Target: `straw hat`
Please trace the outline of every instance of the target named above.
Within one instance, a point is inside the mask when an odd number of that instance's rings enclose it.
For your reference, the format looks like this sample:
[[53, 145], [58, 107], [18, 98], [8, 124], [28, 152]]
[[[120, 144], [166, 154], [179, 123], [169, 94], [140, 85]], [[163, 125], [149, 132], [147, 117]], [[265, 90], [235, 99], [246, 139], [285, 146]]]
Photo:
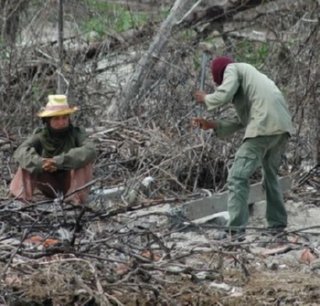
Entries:
[[78, 107], [70, 107], [67, 101], [67, 97], [64, 95], [49, 95], [48, 98], [48, 102], [45, 107], [43, 107], [37, 115], [42, 118], [47, 117], [61, 116], [71, 114], [78, 110]]

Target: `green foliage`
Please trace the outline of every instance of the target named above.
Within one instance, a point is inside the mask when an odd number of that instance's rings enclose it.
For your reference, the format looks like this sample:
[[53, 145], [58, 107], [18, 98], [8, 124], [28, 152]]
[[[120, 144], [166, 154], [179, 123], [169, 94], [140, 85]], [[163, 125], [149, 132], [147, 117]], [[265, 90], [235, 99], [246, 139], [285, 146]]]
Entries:
[[196, 34], [194, 30], [192, 29], [187, 29], [183, 30], [178, 32], [180, 33], [177, 33], [177, 40], [186, 41], [193, 40], [191, 39], [195, 38]]
[[86, 5], [91, 13], [90, 14], [82, 26], [84, 31], [88, 32], [93, 31], [97, 32], [99, 36], [102, 36], [110, 31], [121, 32], [125, 31], [131, 28], [137, 27], [147, 22], [148, 16], [146, 13], [136, 12], [133, 13], [127, 9], [120, 5], [97, 0], [85, 0]]
[[99, 36], [103, 36], [105, 33], [107, 29], [106, 25], [104, 23], [101, 19], [100, 17], [92, 17], [94, 18], [89, 19], [83, 26], [85, 32], [89, 32], [93, 31], [96, 32]]
[[9, 60], [10, 58], [10, 53], [7, 47], [3, 41], [1, 35], [0, 38], [0, 60], [2, 61]]
[[268, 55], [269, 51], [269, 47], [267, 43], [259, 42], [253, 42], [245, 40], [244, 40], [240, 42], [236, 45], [237, 55], [236, 61], [242, 62], [241, 61], [249, 63], [253, 65], [257, 65], [263, 62], [264, 62]]

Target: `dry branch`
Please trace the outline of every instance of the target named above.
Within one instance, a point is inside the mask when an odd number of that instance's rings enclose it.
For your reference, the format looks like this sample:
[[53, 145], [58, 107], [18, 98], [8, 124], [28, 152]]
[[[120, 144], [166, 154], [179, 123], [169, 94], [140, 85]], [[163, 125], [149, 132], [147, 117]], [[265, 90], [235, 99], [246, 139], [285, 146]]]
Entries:
[[155, 64], [157, 59], [167, 44], [171, 34], [172, 29], [183, 16], [190, 6], [192, 1], [180, 0], [176, 0], [171, 10], [169, 15], [165, 21], [161, 25], [148, 50], [144, 56], [140, 60], [137, 65], [134, 73], [131, 77], [129, 83], [125, 92], [124, 99], [122, 99], [121, 104], [116, 106], [119, 108], [116, 110], [119, 118], [119, 115], [126, 112], [125, 111], [132, 99], [136, 99], [137, 95], [140, 95], [144, 90], [142, 85], [144, 80], [149, 73], [152, 68]]

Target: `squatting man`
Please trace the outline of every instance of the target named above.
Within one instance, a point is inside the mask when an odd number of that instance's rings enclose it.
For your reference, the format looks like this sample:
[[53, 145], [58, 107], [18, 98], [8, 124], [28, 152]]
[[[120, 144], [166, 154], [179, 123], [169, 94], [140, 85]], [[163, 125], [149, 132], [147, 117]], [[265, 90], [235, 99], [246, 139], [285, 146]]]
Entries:
[[26, 203], [32, 200], [35, 189], [39, 189], [46, 197], [55, 198], [60, 191], [65, 195], [71, 194], [64, 201], [77, 205], [85, 203], [89, 192], [88, 188], [82, 188], [92, 179], [93, 163], [96, 157], [96, 151], [94, 145], [88, 138], [83, 128], [77, 127], [72, 124], [70, 117], [79, 108], [69, 106], [66, 95], [49, 95], [47, 105], [36, 115], [43, 120], [44, 126], [36, 129], [34, 133], [25, 140], [17, 149], [14, 154], [14, 158], [19, 165], [18, 169], [11, 182], [10, 187], [10, 193], [16, 198]]

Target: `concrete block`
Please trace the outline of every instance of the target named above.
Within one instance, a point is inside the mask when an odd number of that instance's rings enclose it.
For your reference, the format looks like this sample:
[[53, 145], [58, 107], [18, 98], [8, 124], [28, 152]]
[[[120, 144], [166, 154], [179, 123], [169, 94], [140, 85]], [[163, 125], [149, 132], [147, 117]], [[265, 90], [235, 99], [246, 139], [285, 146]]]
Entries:
[[[181, 209], [182, 215], [191, 220], [199, 219], [207, 216], [216, 214], [223, 211], [227, 211], [228, 193], [226, 190], [226, 192], [218, 193], [206, 198], [204, 198], [188, 202], [182, 205]], [[248, 204], [257, 202], [265, 200], [265, 191], [262, 182], [254, 184], [250, 185], [250, 191], [249, 195]], [[279, 178], [281, 188], [283, 192], [287, 191], [291, 188], [292, 180], [291, 176], [287, 176]]]

